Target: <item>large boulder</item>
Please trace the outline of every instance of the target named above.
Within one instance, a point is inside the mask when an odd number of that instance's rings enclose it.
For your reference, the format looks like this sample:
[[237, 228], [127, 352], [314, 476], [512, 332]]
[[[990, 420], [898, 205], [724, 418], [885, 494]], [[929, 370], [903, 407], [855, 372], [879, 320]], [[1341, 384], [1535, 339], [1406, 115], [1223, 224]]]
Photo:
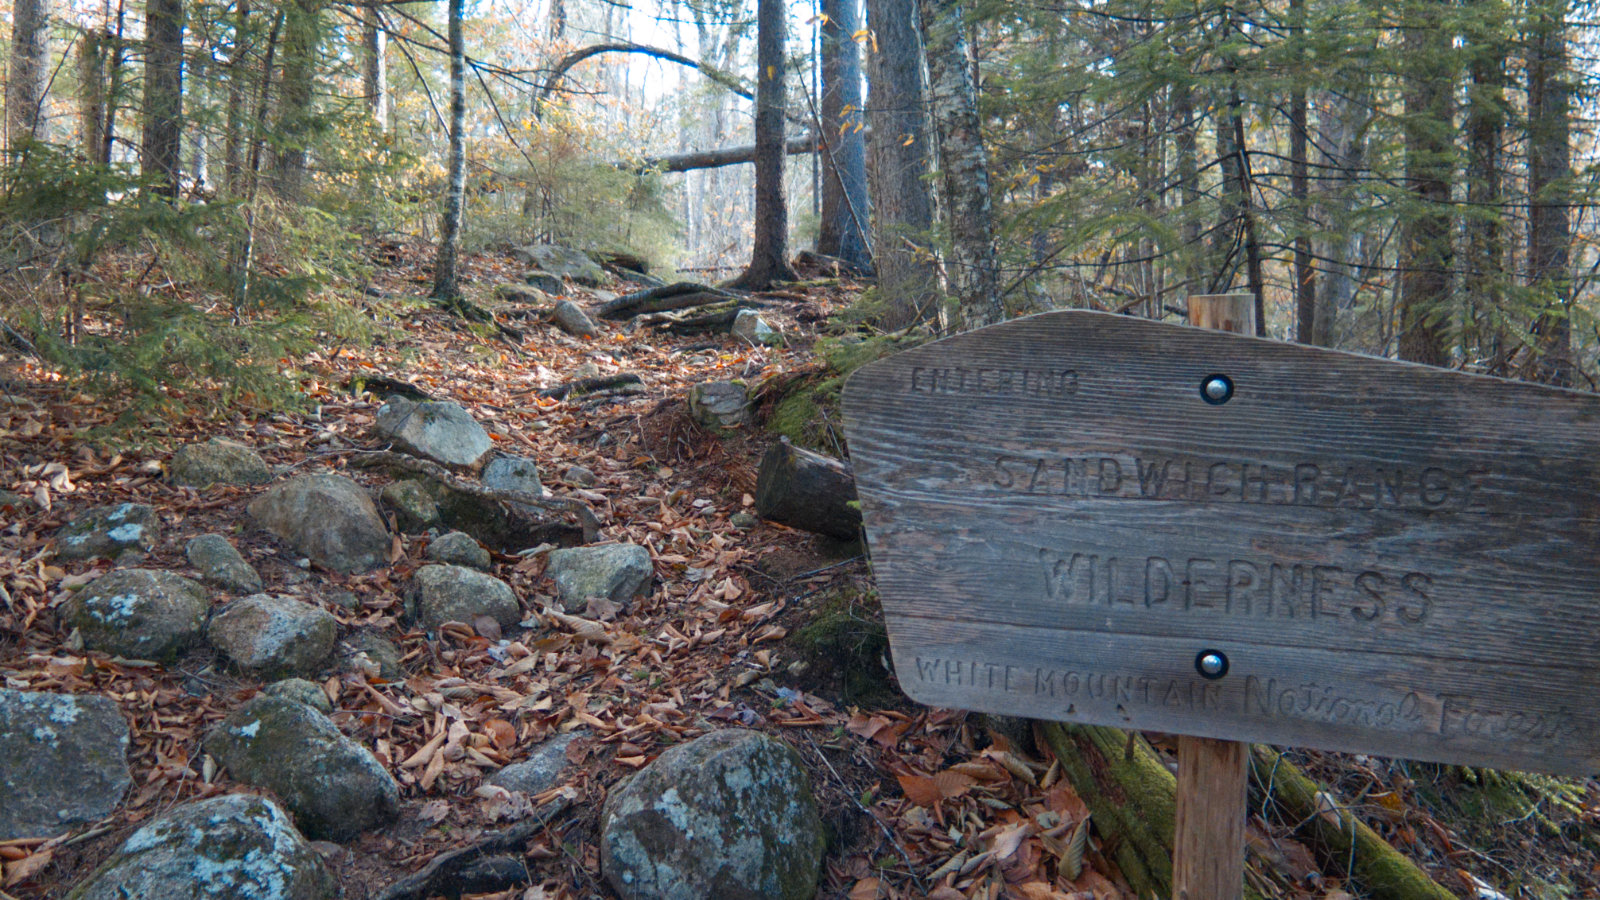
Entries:
[[136, 659], [168, 660], [198, 641], [210, 606], [205, 588], [195, 581], [161, 570], [127, 569], [113, 571], [91, 582], [62, 605], [62, 618], [70, 626], [78, 630], [85, 648]]
[[186, 555], [190, 563], [199, 569], [203, 580], [233, 593], [244, 594], [259, 592], [264, 587], [258, 571], [248, 563], [231, 543], [222, 535], [213, 533], [198, 536], [190, 540], [185, 546]]
[[452, 466], [471, 466], [492, 448], [492, 442], [484, 428], [460, 405], [446, 401], [417, 402], [394, 396], [379, 411], [372, 431], [379, 439], [392, 443], [397, 450]]
[[155, 509], [145, 504], [123, 503], [116, 506], [93, 508], [76, 517], [61, 530], [56, 539], [56, 555], [64, 559], [113, 558], [124, 551], [149, 552], [160, 539], [159, 519]]
[[80, 886], [67, 895], [68, 900], [126, 900], [130, 898], [161, 898], [167, 900], [328, 900], [338, 895], [338, 885], [325, 867], [321, 856], [311, 847], [278, 806], [262, 796], [231, 794], [184, 804], [147, 823], [128, 838], [119, 850]]
[[187, 444], [176, 449], [167, 475], [172, 484], [202, 489], [218, 484], [262, 484], [272, 480], [272, 475], [265, 462], [255, 450], [240, 444], [220, 439], [214, 439], [208, 442]]
[[623, 900], [685, 900], [714, 897], [724, 900], [809, 900], [815, 895], [825, 839], [809, 778], [797, 753], [785, 743], [754, 731], [728, 728], [672, 748], [607, 797], [601, 816], [601, 864], [606, 879]]
[[272, 791], [290, 812], [301, 831], [312, 838], [342, 841], [394, 820], [399, 804], [399, 787], [369, 750], [342, 734], [329, 719], [308, 705], [281, 697], [259, 695], [225, 719], [206, 738], [205, 747], [237, 781]]
[[651, 557], [644, 547], [629, 542], [553, 550], [549, 554], [546, 573], [555, 584], [560, 602], [565, 609], [575, 612], [583, 609], [590, 598], [599, 598], [611, 601], [625, 607], [648, 590], [654, 572]]
[[249, 514], [258, 526], [287, 542], [319, 564], [336, 571], [348, 574], [366, 571], [387, 563], [391, 540], [387, 528], [366, 491], [354, 481], [338, 475], [318, 474], [299, 476], [275, 486], [249, 505]]
[[104, 696], [28, 692], [0, 689], [0, 841], [57, 836], [76, 825], [100, 820], [113, 812], [131, 782], [126, 756], [129, 746], [129, 728], [116, 704]]
[[595, 287], [606, 282], [606, 274], [603, 268], [584, 253], [558, 245], [529, 245], [513, 249], [512, 254], [519, 262], [586, 286]]
[[506, 583], [485, 573], [454, 565], [428, 565], [418, 569], [413, 576], [412, 595], [416, 617], [430, 632], [446, 622], [474, 623], [479, 616], [489, 616], [503, 628], [518, 624], [522, 616], [522, 610], [514, 592]]
[[230, 604], [214, 616], [208, 628], [209, 642], [245, 671], [269, 677], [314, 675], [331, 653], [337, 637], [338, 624], [333, 616], [318, 606], [292, 597], [256, 594]]

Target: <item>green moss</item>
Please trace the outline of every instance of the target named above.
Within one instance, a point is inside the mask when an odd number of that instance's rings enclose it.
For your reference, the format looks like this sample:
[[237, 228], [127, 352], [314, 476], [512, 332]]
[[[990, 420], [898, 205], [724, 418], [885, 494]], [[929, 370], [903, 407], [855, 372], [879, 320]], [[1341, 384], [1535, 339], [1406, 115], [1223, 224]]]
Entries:
[[814, 350], [826, 367], [824, 372], [815, 378], [793, 382], [782, 389], [781, 396], [770, 405], [765, 425], [769, 430], [788, 439], [796, 445], [836, 456], [843, 456], [844, 438], [841, 427], [840, 395], [848, 376], [863, 366], [925, 342], [927, 335], [862, 337], [857, 334], [838, 338], [825, 338], [817, 341]]
[[889, 648], [886, 629], [876, 593], [847, 588], [825, 598], [812, 612], [809, 622], [794, 632], [787, 643], [806, 666], [806, 679], [814, 689], [837, 694], [845, 703], [870, 705], [894, 700], [895, 692], [884, 664]]

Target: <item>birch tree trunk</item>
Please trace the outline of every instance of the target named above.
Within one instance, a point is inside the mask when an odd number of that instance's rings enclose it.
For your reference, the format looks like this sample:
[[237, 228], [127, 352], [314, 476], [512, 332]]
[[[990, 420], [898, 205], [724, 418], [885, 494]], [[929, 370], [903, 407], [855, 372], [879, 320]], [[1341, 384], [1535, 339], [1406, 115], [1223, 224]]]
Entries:
[[982, 141], [970, 47], [966, 36], [967, 24], [961, 0], [919, 0], [927, 42], [926, 51], [930, 88], [929, 92], [952, 255], [947, 262], [951, 291], [957, 299], [959, 328], [967, 331], [1003, 321], [1007, 315], [1001, 301], [986, 148]]
[[5, 90], [5, 100], [7, 131], [7, 147], [14, 150], [28, 139], [44, 139], [42, 117], [49, 63], [49, 0], [13, 0], [11, 56]]
[[926, 177], [930, 170], [931, 146], [927, 118], [921, 40], [915, 0], [866, 0], [867, 16], [878, 50], [868, 55], [868, 73], [871, 87], [867, 112], [873, 163], [869, 171], [873, 240], [879, 292], [887, 308], [882, 323], [888, 330], [897, 330], [937, 316], [937, 286], [931, 253], [926, 250], [933, 223], [933, 206]]
[[363, 86], [369, 111], [379, 133], [387, 131], [389, 118], [390, 97], [387, 81], [387, 67], [386, 62], [387, 36], [380, 19], [380, 10], [376, 7], [370, 7], [364, 10], [362, 23], [364, 56], [363, 63]]
[[153, 182], [157, 193], [171, 198], [178, 193], [182, 128], [182, 92], [184, 9], [183, 0], [146, 0], [146, 19], [143, 127], [140, 159], [142, 176]]
[[788, 281], [797, 279], [787, 260], [787, 211], [783, 180], [785, 158], [784, 147], [786, 8], [782, 0], [758, 0], [758, 73], [755, 126], [755, 232], [750, 265], [729, 286], [747, 290], [764, 290], [777, 281]]
[[448, 37], [450, 56], [450, 120], [448, 184], [441, 224], [441, 236], [434, 269], [433, 298], [446, 301], [459, 297], [457, 270], [465, 188], [465, 56], [462, 30], [463, 0], [448, 0]]

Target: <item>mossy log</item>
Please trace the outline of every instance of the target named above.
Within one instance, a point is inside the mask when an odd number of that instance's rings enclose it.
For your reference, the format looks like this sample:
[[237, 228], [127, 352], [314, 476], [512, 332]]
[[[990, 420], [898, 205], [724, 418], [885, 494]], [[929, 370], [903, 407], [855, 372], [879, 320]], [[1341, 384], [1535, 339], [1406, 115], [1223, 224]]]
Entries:
[[1255, 746], [1251, 757], [1255, 783], [1280, 810], [1279, 820], [1298, 823], [1331, 872], [1348, 873], [1374, 900], [1452, 900], [1455, 895], [1441, 886], [1365, 824], [1333, 800], [1321, 785], [1309, 778], [1281, 754], [1263, 746]]
[[[1089, 808], [1105, 855], [1118, 867], [1137, 896], [1171, 897], [1172, 887], [1171, 850], [1174, 832], [1176, 780], [1145, 738], [1112, 728], [1040, 721], [1038, 731], [1060, 761], [1065, 776]], [[1275, 751], [1259, 746], [1252, 748], [1252, 794], [1268, 789], [1283, 822], [1302, 825], [1330, 872], [1343, 873], [1348, 866], [1352, 878], [1372, 900], [1450, 900], [1455, 896], [1434, 882], [1413, 863], [1349, 813], [1329, 811], [1324, 789]], [[1247, 885], [1246, 898], [1260, 896]]]
[[748, 299], [740, 298], [676, 312], [665, 312], [640, 315], [634, 320], [637, 324], [677, 334], [718, 333], [730, 332], [740, 312], [747, 309], [762, 309], [767, 305]]

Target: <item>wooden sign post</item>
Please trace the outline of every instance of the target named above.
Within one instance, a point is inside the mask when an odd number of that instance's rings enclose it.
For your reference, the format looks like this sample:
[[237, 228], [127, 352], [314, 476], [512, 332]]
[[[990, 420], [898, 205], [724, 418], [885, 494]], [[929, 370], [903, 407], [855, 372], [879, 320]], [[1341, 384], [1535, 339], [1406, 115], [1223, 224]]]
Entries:
[[[1600, 598], [1600, 397], [1261, 339], [1092, 312], [1070, 310], [1019, 319], [907, 351], [859, 370], [844, 389], [845, 425], [897, 673], [904, 691], [925, 704], [1243, 742], [1261, 742], [1567, 774], [1600, 772]], [[1230, 774], [1241, 769], [1220, 752], [1212, 754]]]

